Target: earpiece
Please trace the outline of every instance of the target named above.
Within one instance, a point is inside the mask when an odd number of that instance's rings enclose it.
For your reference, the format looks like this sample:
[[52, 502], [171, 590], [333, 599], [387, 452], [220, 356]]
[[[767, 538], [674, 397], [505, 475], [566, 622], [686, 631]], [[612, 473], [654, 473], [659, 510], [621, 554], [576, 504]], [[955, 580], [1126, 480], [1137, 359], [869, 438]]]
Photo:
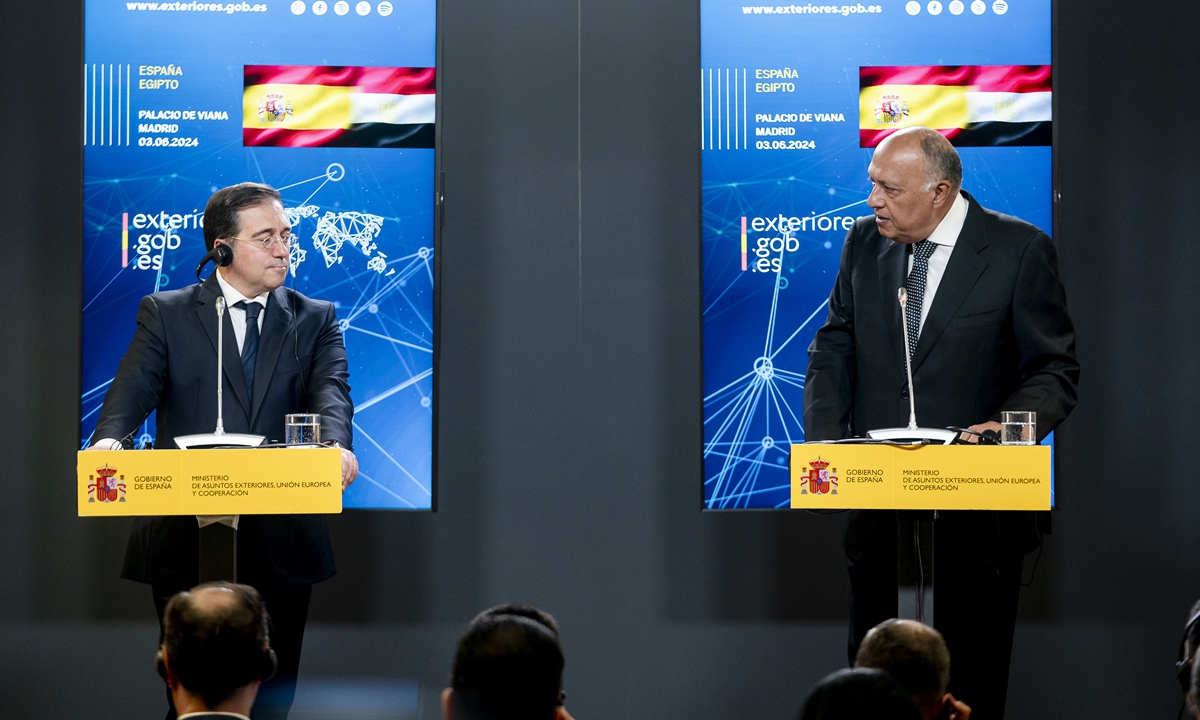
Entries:
[[289, 301], [292, 317], [293, 349], [296, 362], [298, 369], [298, 376], [301, 386], [301, 396], [305, 411], [308, 411], [308, 400], [305, 374], [304, 370], [299, 361], [298, 348], [298, 318], [296, 308], [295, 296], [296, 292], [296, 274], [292, 275], [292, 292], [289, 296]]
[[273, 648], [268, 647], [267, 652], [264, 654], [262, 664], [259, 673], [259, 680], [264, 683], [273, 678], [277, 671], [278, 663], [277, 656]]
[[196, 269], [197, 280], [201, 279], [201, 274], [204, 268], [209, 262], [213, 262], [217, 267], [225, 267], [230, 265], [233, 260], [233, 251], [231, 247], [223, 243], [215, 244], [213, 248], [202, 259]]

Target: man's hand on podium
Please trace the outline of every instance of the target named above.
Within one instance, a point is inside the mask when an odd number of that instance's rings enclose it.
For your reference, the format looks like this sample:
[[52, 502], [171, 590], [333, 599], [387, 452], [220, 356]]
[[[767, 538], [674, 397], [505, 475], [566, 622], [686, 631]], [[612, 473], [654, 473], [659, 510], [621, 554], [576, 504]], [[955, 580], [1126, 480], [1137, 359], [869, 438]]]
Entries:
[[[1001, 428], [1000, 422], [991, 421], [970, 426], [968, 429], [981, 434], [985, 431], [990, 430], [1000, 434]], [[960, 433], [960, 438], [965, 441], [971, 443], [979, 443], [979, 436], [966, 433]]]
[[120, 441], [110, 438], [102, 438], [93, 443], [93, 444], [86, 449], [89, 451], [101, 451], [122, 450], [123, 447]]
[[[341, 452], [341, 476], [343, 493], [354, 481], [358, 473], [358, 463], [355, 455], [349, 450], [338, 445]], [[119, 441], [109, 438], [104, 438], [97, 441], [86, 449], [90, 451], [103, 451], [124, 449]]]
[[339, 448], [341, 452], [342, 466], [342, 491], [344, 492], [355, 479], [358, 473], [358, 463], [356, 457], [352, 452], [345, 448]]

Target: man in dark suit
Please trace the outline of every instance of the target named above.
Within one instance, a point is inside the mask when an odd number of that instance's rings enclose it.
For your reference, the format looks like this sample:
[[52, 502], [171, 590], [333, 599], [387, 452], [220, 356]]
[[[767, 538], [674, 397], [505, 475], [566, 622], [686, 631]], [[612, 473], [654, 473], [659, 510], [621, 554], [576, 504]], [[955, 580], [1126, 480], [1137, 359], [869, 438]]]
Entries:
[[[1075, 405], [1079, 369], [1074, 350], [1074, 334], [1051, 240], [1034, 225], [987, 210], [961, 189], [961, 161], [945, 137], [928, 128], [912, 128], [890, 135], [876, 150], [868, 171], [873, 186], [867, 203], [875, 214], [858, 220], [846, 238], [825, 324], [810, 345], [804, 407], [808, 441], [862, 437], [870, 429], [906, 426], [909, 410], [903, 332], [910, 337], [917, 416], [923, 426], [998, 430], [1001, 410], [1036, 411], [1039, 440], [1061, 423]], [[990, 720], [1003, 715], [1023, 556], [1039, 545], [1045, 517], [1023, 512], [941, 512], [935, 524], [935, 620], [956, 662], [951, 691], [975, 709], [975, 720]], [[897, 614], [897, 515], [892, 511], [853, 512], [844, 540], [851, 591], [850, 659], [869, 628]], [[896, 294], [902, 286], [908, 290], [908, 308], [903, 319]]]
[[270, 645], [269, 618], [259, 594], [250, 586], [220, 582], [207, 584], [176, 594], [166, 605], [162, 626], [162, 640], [156, 661], [157, 671], [166, 683], [180, 716], [188, 720], [235, 717], [247, 720], [260, 684], [274, 673], [276, 660]]
[[[216, 422], [217, 297], [226, 300], [223, 372], [225, 430], [232, 433], [253, 433], [274, 441], [284, 438], [284, 415], [299, 412], [321, 414], [321, 440], [342, 449], [342, 489], [355, 479], [358, 464], [351, 450], [353, 406], [350, 399], [346, 355], [334, 308], [282, 286], [288, 272], [291, 232], [279, 193], [266, 185], [243, 183], [220, 190], [209, 199], [203, 219], [206, 248], [225, 245], [233, 258], [202, 283], [144, 297], [138, 310], [137, 331], [109, 389], [95, 431], [93, 449], [121, 447], [153, 410], [157, 410], [157, 448], [173, 448], [175, 436], [212, 432]], [[312, 584], [330, 578], [336, 572], [325, 518], [311, 515], [269, 515], [222, 519], [238, 528], [238, 579], [259, 589], [272, 615], [279, 671], [275, 680], [263, 687], [254, 717], [285, 717], [292, 702]], [[199, 524], [195, 517], [176, 516], [135, 519], [121, 577], [151, 584], [160, 621], [168, 598], [198, 582]]]

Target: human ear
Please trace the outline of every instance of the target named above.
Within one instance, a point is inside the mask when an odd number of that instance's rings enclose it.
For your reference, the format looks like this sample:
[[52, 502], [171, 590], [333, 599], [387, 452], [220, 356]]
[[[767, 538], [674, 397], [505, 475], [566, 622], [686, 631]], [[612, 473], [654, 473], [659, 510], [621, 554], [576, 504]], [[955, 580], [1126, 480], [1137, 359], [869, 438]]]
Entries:
[[568, 712], [564, 706], [559, 705], [555, 709], [555, 720], [573, 720], [572, 716]]
[[933, 203], [935, 207], [940, 207], [946, 203], [953, 201], [952, 185], [946, 180], [941, 180], [935, 185], [934, 190], [935, 195]]

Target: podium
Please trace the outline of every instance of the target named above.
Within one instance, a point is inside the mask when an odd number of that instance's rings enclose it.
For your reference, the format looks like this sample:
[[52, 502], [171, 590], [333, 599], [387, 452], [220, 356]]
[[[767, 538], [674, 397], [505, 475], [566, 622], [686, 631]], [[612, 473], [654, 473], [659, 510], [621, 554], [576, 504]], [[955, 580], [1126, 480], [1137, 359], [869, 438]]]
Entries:
[[[188, 515], [195, 516], [223, 516], [261, 514], [336, 514], [342, 511], [341, 482], [341, 450], [323, 447], [285, 447], [190, 450], [80, 451], [77, 455], [77, 514], [90, 517]], [[236, 531], [227, 525], [213, 522], [201, 528], [200, 563], [200, 582], [219, 579], [236, 580]]]
[[933, 541], [938, 511], [949, 510], [1047, 511], [1053, 504], [1052, 462], [1050, 446], [911, 445], [884, 443], [793, 443], [789, 459], [791, 486], [791, 508], [817, 510], [898, 510], [898, 593], [900, 616], [931, 623], [932, 591], [933, 565]]

